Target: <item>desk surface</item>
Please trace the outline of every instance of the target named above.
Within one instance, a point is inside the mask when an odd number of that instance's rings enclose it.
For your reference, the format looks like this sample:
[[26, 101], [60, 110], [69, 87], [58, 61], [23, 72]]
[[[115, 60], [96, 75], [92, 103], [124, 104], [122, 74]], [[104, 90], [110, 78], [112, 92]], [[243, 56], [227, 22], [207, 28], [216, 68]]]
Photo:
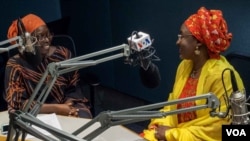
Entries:
[[[138, 134], [124, 127], [119, 125], [120, 126], [113, 126], [108, 129], [96, 137], [93, 141], [144, 141]], [[68, 132], [66, 133], [71, 133], [78, 129], [88, 122], [89, 121], [91, 121], [89, 119], [77, 118], [73, 117], [61, 116], [57, 116], [58, 121], [61, 126], [62, 130]], [[5, 110], [4, 112], [0, 112], [0, 124], [9, 124], [9, 116], [7, 112]], [[88, 134], [101, 124], [97, 123], [95, 124], [85, 131], [76, 136], [82, 138]], [[38, 141], [38, 139], [28, 139], [34, 141]]]

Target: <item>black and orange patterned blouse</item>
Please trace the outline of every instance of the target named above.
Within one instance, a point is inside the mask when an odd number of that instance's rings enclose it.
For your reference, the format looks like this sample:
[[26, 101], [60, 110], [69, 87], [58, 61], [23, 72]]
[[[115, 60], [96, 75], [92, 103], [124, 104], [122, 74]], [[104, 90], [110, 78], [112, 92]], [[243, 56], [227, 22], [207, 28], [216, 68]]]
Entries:
[[[33, 67], [26, 62], [23, 58], [18, 55], [16, 55], [8, 60], [6, 67], [5, 82], [5, 88], [6, 100], [8, 103], [8, 107], [9, 111], [12, 110], [19, 110], [23, 107], [30, 97], [37, 84], [40, 80], [42, 76], [45, 71], [48, 64], [52, 62], [57, 62], [65, 60], [70, 59], [72, 54], [68, 49], [64, 47], [58, 46], [54, 53], [50, 56], [43, 59], [41, 64], [36, 67]], [[70, 97], [75, 94], [76, 87], [79, 81], [79, 75], [78, 71], [74, 71], [66, 74], [60, 75], [57, 79], [52, 89], [45, 102], [46, 103], [52, 103], [59, 104], [63, 103]], [[84, 102], [89, 102], [84, 96], [82, 100]]]

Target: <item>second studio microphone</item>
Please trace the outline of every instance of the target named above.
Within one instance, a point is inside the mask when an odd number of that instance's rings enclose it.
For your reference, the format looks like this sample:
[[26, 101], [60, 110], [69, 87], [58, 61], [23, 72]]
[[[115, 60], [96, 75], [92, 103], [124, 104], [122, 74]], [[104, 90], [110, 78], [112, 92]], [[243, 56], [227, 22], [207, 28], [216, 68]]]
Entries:
[[235, 75], [233, 71], [234, 70], [230, 70], [231, 74], [231, 80], [233, 91], [230, 97], [230, 104], [232, 111], [232, 124], [235, 125], [244, 125], [249, 124], [248, 110], [246, 104], [246, 94], [242, 92], [238, 89]]
[[139, 71], [140, 79], [143, 85], [148, 88], [155, 88], [159, 86], [161, 81], [161, 78], [159, 69], [157, 65], [152, 62], [161, 60], [155, 55], [156, 50], [155, 49], [152, 45], [153, 42], [150, 37], [149, 34], [141, 32], [134, 31], [130, 37], [128, 37], [128, 41], [131, 49], [131, 53], [129, 57], [126, 62], [134, 66], [138, 65], [140, 66]]

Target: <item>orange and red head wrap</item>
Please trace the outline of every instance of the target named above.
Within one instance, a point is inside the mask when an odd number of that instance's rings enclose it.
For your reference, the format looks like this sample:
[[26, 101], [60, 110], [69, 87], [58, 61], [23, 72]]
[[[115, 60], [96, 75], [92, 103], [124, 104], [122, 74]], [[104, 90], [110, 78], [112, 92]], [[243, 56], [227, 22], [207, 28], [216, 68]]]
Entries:
[[[41, 18], [36, 15], [32, 14], [29, 14], [25, 16], [21, 19], [27, 32], [32, 33], [34, 30], [43, 25], [47, 25], [46, 24]], [[18, 36], [18, 31], [17, 20], [13, 21], [8, 30], [7, 38], [8, 36], [8, 38], [12, 38]]]
[[232, 33], [228, 33], [227, 23], [226, 22], [221, 11], [219, 10], [207, 10], [205, 7], [201, 7], [196, 14], [191, 15], [184, 23], [189, 30], [199, 41], [207, 46], [209, 53], [210, 58], [219, 58], [219, 54], [227, 49], [230, 45], [230, 44], [232, 37]]

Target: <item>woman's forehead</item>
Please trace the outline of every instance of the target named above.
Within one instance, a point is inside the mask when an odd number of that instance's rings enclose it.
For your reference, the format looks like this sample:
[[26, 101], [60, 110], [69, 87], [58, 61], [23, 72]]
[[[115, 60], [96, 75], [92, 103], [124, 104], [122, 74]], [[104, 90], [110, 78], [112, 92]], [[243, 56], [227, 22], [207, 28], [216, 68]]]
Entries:
[[39, 27], [35, 30], [34, 31], [33, 33], [38, 34], [46, 33], [50, 31], [49, 30], [47, 26], [45, 25]]
[[181, 33], [190, 34], [192, 33], [188, 30], [188, 29], [185, 24], [182, 24], [180, 31]]

